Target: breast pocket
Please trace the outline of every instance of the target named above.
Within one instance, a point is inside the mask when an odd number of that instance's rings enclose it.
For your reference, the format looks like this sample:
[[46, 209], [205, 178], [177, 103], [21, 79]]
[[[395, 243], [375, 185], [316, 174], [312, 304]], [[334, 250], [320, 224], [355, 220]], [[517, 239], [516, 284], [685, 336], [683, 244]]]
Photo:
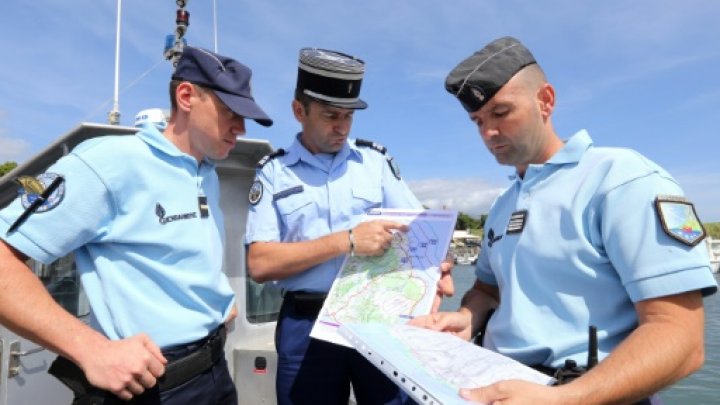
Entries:
[[278, 212], [289, 234], [302, 233], [304, 227], [312, 222], [317, 216], [317, 210], [312, 200], [305, 195], [301, 194], [294, 194], [282, 198], [275, 201]]
[[382, 193], [380, 187], [357, 187], [353, 189], [353, 199], [352, 203], [353, 207], [353, 214], [358, 215], [362, 214], [373, 208], [377, 208], [381, 207], [382, 199]]

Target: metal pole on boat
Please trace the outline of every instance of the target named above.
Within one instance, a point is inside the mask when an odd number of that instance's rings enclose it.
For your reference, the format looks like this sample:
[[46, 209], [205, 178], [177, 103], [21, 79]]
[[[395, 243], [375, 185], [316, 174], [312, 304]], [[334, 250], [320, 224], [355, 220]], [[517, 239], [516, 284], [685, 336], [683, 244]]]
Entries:
[[216, 53], [218, 52], [217, 33], [217, 23], [216, 4], [216, 0], [213, 0], [213, 24], [214, 44], [214, 52]]
[[117, 0], [117, 12], [116, 33], [115, 62], [114, 85], [114, 89], [113, 108], [108, 115], [108, 123], [112, 125], [120, 125], [119, 96], [119, 63], [120, 43], [121, 9], [122, 0]]

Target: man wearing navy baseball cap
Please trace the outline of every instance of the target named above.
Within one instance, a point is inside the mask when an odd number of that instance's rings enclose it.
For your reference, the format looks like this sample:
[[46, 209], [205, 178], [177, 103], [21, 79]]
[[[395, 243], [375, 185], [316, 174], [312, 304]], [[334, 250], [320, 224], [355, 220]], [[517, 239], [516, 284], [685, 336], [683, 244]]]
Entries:
[[[251, 91], [251, 70], [235, 60], [200, 48], [185, 47], [170, 85], [171, 116], [165, 128], [149, 121], [141, 125], [137, 136], [105, 136], [83, 142], [34, 180], [44, 191], [28, 191], [0, 213], [0, 322], [59, 354], [49, 371], [74, 390], [77, 403], [110, 403], [132, 399], [134, 404], [237, 404], [237, 396], [224, 356], [225, 324], [235, 317], [235, 296], [222, 270], [224, 240], [223, 217], [220, 207], [220, 187], [213, 160], [225, 158], [246, 131], [246, 118], [268, 127], [273, 122], [257, 104]], [[28, 257], [47, 264], [73, 252], [92, 311], [90, 327], [59, 307], [24, 263]]]

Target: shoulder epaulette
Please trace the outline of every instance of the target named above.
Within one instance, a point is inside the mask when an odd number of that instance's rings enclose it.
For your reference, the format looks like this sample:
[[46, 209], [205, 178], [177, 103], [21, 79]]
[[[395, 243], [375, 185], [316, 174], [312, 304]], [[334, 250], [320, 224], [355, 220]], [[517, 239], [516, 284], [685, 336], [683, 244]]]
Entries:
[[375, 142], [361, 139], [356, 139], [355, 144], [360, 147], [369, 147], [377, 151], [382, 154], [386, 154], [387, 150], [386, 147], [383, 146]]
[[265, 156], [258, 162], [256, 167], [260, 169], [271, 160], [277, 157], [282, 156], [286, 154], [286, 153], [285, 149], [280, 148]]

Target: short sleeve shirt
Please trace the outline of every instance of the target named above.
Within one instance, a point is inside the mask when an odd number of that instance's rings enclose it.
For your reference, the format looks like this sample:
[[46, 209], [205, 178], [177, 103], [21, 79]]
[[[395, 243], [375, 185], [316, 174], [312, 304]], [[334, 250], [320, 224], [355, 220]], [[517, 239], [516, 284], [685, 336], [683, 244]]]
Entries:
[[[256, 182], [262, 186], [262, 196], [258, 202], [250, 205], [245, 243], [262, 242], [292, 242], [316, 239], [333, 232], [349, 229], [359, 223], [364, 213], [373, 208], [423, 208], [397, 172], [392, 170], [388, 155], [370, 147], [357, 146], [354, 141], [349, 141], [328, 161], [309, 152], [301, 143], [298, 136], [287, 152], [270, 160], [257, 171]], [[308, 269], [287, 279], [276, 281], [278, 288], [293, 291], [327, 292], [342, 264], [344, 257], [338, 257]]]
[[[234, 295], [222, 270], [224, 234], [223, 219], [219, 203], [219, 183], [213, 162], [205, 160], [200, 164], [192, 157], [180, 151], [155, 128], [148, 124], [135, 136], [107, 136], [84, 141], [46, 171], [65, 178], [62, 200], [53, 209], [35, 213], [13, 233], [6, 235], [7, 230], [24, 209], [19, 198], [0, 213], [0, 237], [26, 255], [47, 264], [74, 251], [81, 279], [92, 310], [92, 324], [113, 340], [144, 332], [162, 347], [194, 341], [205, 336], [225, 319], [234, 301]], [[202, 219], [199, 208], [199, 195], [208, 198], [209, 215]]]
[[489, 322], [484, 345], [530, 365], [562, 366], [565, 359], [572, 358], [579, 364], [586, 364], [589, 325], [597, 326], [601, 358], [605, 356], [629, 334], [638, 323], [634, 303], [642, 300], [696, 290], [708, 294], [716, 291], [717, 285], [711, 273], [706, 249], [703, 244], [692, 247], [673, 239], [663, 230], [654, 202], [659, 195], [683, 196], [681, 188], [666, 171], [634, 151], [626, 149], [592, 147], [592, 141], [587, 132], [581, 131], [568, 140], [564, 148], [544, 164], [529, 166], [523, 178], [517, 177], [511, 185], [493, 204], [485, 224], [485, 236], [477, 266], [477, 277], [482, 282], [498, 286], [501, 293], [501, 305]]

